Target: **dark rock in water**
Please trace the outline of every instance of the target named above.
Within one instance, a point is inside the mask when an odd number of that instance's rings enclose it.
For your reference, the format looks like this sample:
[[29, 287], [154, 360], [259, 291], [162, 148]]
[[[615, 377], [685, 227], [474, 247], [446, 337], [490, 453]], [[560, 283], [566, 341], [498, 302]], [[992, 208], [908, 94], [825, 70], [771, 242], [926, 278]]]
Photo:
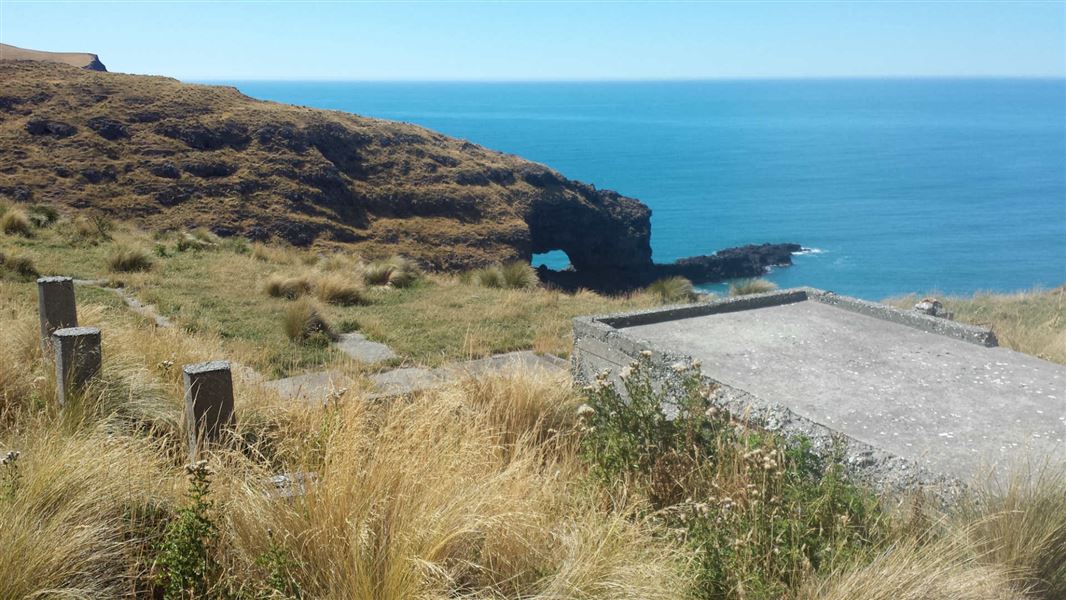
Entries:
[[725, 249], [712, 254], [686, 258], [668, 264], [650, 263], [642, 267], [591, 268], [560, 271], [555, 271], [542, 267], [537, 271], [541, 281], [547, 285], [570, 291], [583, 288], [605, 293], [624, 293], [644, 287], [659, 279], [676, 276], [684, 277], [696, 284], [708, 283], [737, 278], [756, 277], [765, 274], [769, 267], [792, 265], [792, 254], [803, 250], [799, 244], [789, 243], [750, 245]]
[[75, 127], [67, 123], [57, 121], [41, 119], [35, 119], [30, 121], [26, 125], [26, 131], [32, 135], [48, 135], [60, 138], [65, 138], [73, 135], [78, 131]]
[[88, 127], [94, 130], [102, 137], [110, 141], [129, 137], [128, 131], [125, 125], [118, 121], [104, 117], [97, 117], [87, 120]]

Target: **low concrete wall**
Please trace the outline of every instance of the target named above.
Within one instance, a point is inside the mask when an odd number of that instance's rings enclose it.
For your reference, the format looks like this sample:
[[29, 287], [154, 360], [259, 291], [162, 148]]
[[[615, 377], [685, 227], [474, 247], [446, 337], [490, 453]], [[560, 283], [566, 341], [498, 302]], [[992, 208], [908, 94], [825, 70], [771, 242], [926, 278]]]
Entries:
[[[995, 345], [995, 338], [990, 331], [951, 322], [937, 323], [934, 317], [912, 318], [908, 312], [811, 288], [798, 288], [684, 306], [674, 306], [614, 315], [579, 317], [574, 320], [574, 345], [570, 367], [578, 385], [588, 385], [602, 372], [609, 371], [609, 381], [624, 395], [624, 386], [619, 376], [622, 369], [642, 360], [646, 361], [658, 391], [682, 390], [683, 386], [677, 366], [699, 365], [692, 356], [648, 343], [628, 334], [627, 327], [714, 314], [762, 308], [807, 301], [816, 301], [934, 333], [985, 345]], [[958, 479], [928, 470], [914, 462], [889, 453], [798, 415], [781, 404], [764, 400], [701, 373], [702, 383], [713, 391], [707, 403], [724, 411], [740, 424], [780, 434], [789, 442], [808, 441], [817, 453], [825, 457], [838, 448], [843, 451], [845, 469], [853, 478], [882, 492], [897, 495], [920, 489], [927, 491], [944, 503], [951, 503], [964, 486]], [[677, 413], [667, 400], [666, 411], [668, 415]]]

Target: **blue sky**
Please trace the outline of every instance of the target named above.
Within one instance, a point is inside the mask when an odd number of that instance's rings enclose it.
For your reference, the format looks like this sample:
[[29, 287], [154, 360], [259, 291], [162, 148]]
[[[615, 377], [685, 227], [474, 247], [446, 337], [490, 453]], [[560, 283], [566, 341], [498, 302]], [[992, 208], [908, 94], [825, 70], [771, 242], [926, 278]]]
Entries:
[[0, 42], [37, 49], [94, 52], [113, 71], [169, 75], [183, 79], [519, 80], [809, 77], [1066, 76], [1066, 2], [508, 2], [53, 2], [0, 0]]

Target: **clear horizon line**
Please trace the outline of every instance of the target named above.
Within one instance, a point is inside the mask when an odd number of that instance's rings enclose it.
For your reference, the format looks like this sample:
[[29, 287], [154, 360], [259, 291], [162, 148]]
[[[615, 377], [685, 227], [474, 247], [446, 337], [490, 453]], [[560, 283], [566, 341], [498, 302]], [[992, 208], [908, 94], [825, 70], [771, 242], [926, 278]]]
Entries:
[[353, 83], [642, 83], [772, 81], [823, 81], [864, 80], [868, 81], [889, 80], [1027, 80], [1066, 81], [1066, 74], [1046, 75], [990, 74], [986, 75], [846, 75], [802, 76], [739, 76], [717, 77], [607, 78], [312, 78], [290, 77], [175, 77], [181, 81], [207, 83], [246, 82]]

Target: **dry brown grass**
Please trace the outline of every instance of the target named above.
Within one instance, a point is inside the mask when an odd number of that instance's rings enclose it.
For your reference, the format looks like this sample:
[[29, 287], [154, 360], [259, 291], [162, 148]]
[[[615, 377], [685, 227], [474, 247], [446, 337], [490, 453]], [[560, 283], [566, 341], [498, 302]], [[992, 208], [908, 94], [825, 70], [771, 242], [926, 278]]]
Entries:
[[8, 235], [17, 235], [25, 237], [31, 237], [34, 232], [32, 224], [29, 218], [25, 212], [19, 208], [11, 207], [5, 210], [0, 217], [0, 231]]
[[729, 296], [739, 296], [763, 293], [769, 292], [777, 289], [776, 284], [764, 279], [758, 278], [753, 279], [747, 279], [734, 282], [729, 286]]
[[[959, 321], [990, 328], [995, 332], [1000, 345], [1054, 362], [1066, 365], [1066, 285], [1049, 290], [1038, 289], [1011, 293], [978, 293], [970, 297], [941, 297], [935, 292], [923, 295], [939, 298], [947, 310], [955, 313], [954, 318]], [[909, 310], [921, 298], [914, 295], [888, 299], [887, 303]]]
[[280, 298], [284, 298], [292, 300], [299, 298], [312, 292], [315, 286], [314, 282], [311, 278], [307, 276], [285, 277], [277, 275], [272, 275], [267, 281], [264, 287], [265, 292], [271, 297]]
[[314, 293], [318, 299], [329, 304], [344, 306], [351, 306], [367, 304], [368, 300], [361, 286], [353, 282], [350, 278], [339, 275], [328, 275], [317, 278], [314, 285]]
[[290, 340], [301, 342], [308, 342], [319, 340], [326, 342], [336, 339], [337, 335], [332, 326], [326, 319], [321, 308], [314, 302], [306, 298], [301, 298], [286, 309], [283, 320], [283, 329]]
[[107, 266], [110, 271], [115, 272], [139, 272], [146, 271], [152, 268], [154, 262], [150, 254], [146, 251], [140, 248], [124, 246], [116, 246], [107, 258]]

